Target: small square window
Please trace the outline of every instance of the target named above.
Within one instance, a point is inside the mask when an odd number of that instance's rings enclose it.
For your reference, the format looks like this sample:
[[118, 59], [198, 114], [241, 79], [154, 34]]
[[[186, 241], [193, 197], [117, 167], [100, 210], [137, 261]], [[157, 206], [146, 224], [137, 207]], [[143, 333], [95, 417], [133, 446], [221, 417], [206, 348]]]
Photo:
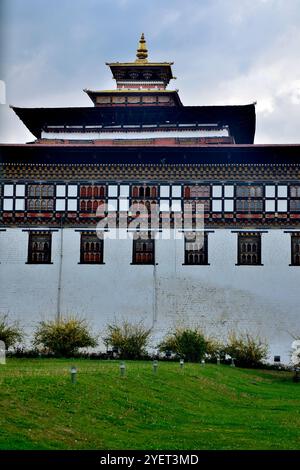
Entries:
[[24, 197], [25, 195], [25, 185], [18, 185], [17, 183], [16, 188], [16, 196], [19, 197]]
[[73, 199], [69, 200], [68, 201], [68, 211], [77, 211], [77, 201], [76, 199], [72, 200]]
[[232, 200], [225, 200], [224, 203], [224, 211], [227, 212], [233, 212], [234, 210], [234, 201]]
[[278, 188], [278, 197], [281, 198], [286, 198], [287, 196], [287, 186], [279, 185]]
[[127, 185], [121, 185], [120, 188], [120, 196], [123, 197], [129, 197], [129, 186]]
[[13, 210], [13, 199], [4, 199], [3, 206], [3, 208], [5, 211], [9, 211]]
[[266, 212], [275, 212], [275, 200], [266, 200]]
[[181, 212], [181, 200], [172, 200], [172, 211], [175, 212]]
[[4, 196], [13, 196], [13, 185], [11, 184], [5, 184], [4, 187]]
[[222, 200], [213, 200], [212, 203], [212, 211], [215, 212], [222, 212]]
[[57, 185], [56, 188], [56, 196], [59, 197], [65, 197], [66, 193], [66, 189], [65, 185]]
[[118, 210], [118, 200], [116, 199], [109, 199], [108, 202], [108, 211], [114, 212]]
[[168, 186], [160, 186], [160, 197], [164, 197], [168, 198], [170, 194], [170, 187]]
[[231, 197], [231, 199], [234, 195], [234, 186], [232, 185], [225, 185], [224, 190], [224, 196], [227, 197]]
[[165, 200], [161, 200], [160, 203], [160, 211], [163, 212], [169, 212], [170, 209], [169, 204], [169, 200], [163, 201]]
[[108, 196], [111, 197], [117, 197], [118, 195], [118, 186], [116, 185], [109, 185], [108, 190]]
[[18, 211], [23, 211], [25, 207], [25, 200], [23, 199], [16, 199], [15, 204], [15, 210]]
[[175, 186], [172, 186], [172, 197], [178, 198], [181, 197], [181, 186], [177, 185], [173, 185]]
[[278, 209], [278, 212], [287, 212], [287, 200], [278, 200], [277, 202], [278, 206], [277, 205]]
[[274, 198], [275, 196], [275, 186], [271, 185], [273, 186], [268, 185], [265, 187], [265, 191], [266, 197]]
[[217, 186], [213, 186], [213, 197], [217, 198], [222, 197], [222, 186], [218, 185]]
[[127, 199], [120, 199], [119, 203], [120, 211], [128, 211], [129, 209], [129, 200]]
[[65, 211], [65, 199], [57, 199], [56, 202], [56, 211]]
[[68, 197], [77, 197], [77, 185], [69, 185], [68, 188]]

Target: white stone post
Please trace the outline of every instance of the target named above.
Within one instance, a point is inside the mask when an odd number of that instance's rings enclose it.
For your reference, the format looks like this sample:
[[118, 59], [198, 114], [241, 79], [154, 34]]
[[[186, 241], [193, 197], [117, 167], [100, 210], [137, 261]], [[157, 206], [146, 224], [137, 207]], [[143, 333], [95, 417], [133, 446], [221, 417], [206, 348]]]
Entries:
[[0, 364], [5, 365], [6, 363], [6, 348], [5, 344], [1, 339], [0, 342]]

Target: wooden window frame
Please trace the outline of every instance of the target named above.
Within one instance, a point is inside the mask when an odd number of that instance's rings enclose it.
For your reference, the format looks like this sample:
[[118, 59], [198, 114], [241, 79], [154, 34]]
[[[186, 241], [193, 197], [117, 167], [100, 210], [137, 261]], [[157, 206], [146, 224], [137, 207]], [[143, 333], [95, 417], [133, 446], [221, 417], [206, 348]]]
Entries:
[[[188, 255], [190, 250], [187, 250], [186, 247], [187, 243], [193, 243], [192, 241], [188, 240], [185, 234], [184, 239], [184, 265], [193, 266], [206, 266], [210, 265], [208, 261], [208, 233], [204, 232], [203, 237], [204, 235], [204, 261], [202, 262], [190, 262], [188, 258], [190, 257]], [[200, 255], [198, 259], [200, 260], [202, 255], [201, 250], [198, 250], [199, 251], [198, 255]], [[192, 250], [195, 251], [197, 251], [196, 250]]]
[[[25, 210], [28, 212], [55, 212], [55, 198], [54, 194], [55, 190], [55, 184], [45, 183], [40, 184], [36, 183], [29, 183], [27, 187], [27, 197], [25, 197]], [[31, 188], [33, 188], [33, 194], [31, 194]], [[46, 190], [46, 194], [42, 193]], [[46, 205], [46, 208], [41, 206]], [[50, 204], [53, 207], [49, 207]], [[31, 207], [33, 204], [33, 208]]]
[[[28, 243], [28, 252], [27, 263], [25, 264], [44, 264], [54, 264], [51, 262], [52, 252], [52, 232], [36, 231], [29, 232]], [[48, 257], [48, 261], [33, 260], [33, 247], [34, 239], [33, 241], [34, 236], [47, 236], [49, 239]]]
[[[81, 232], [80, 235], [80, 261], [78, 264], [98, 265], [105, 264], [104, 261], [104, 242], [103, 238], [98, 238], [96, 234], [96, 232], [92, 232], [86, 231], [88, 232]], [[84, 249], [84, 243], [87, 243], [86, 242], [83, 237], [90, 237], [94, 239], [96, 238], [98, 239], [94, 241], [94, 240], [89, 243], [99, 243], [100, 248], [99, 251], [94, 251], [95, 254], [100, 253], [100, 256], [99, 261], [93, 260], [86, 261], [85, 256], [86, 253]]]
[[[240, 232], [242, 233], [238, 233], [237, 240], [237, 251], [238, 257], [236, 265], [239, 266], [262, 266], [262, 234], [259, 232]], [[258, 240], [258, 250], [255, 252], [251, 252], [250, 254], [250, 251], [242, 252], [241, 247], [242, 249], [242, 243], [243, 239], [250, 238], [252, 237], [254, 240], [254, 238]], [[242, 262], [242, 255], [250, 256], [254, 254], [257, 256], [257, 262], [253, 263], [254, 262]]]
[[[293, 213], [296, 212], [300, 212], [300, 198], [292, 198], [294, 199], [289, 199], [288, 210]], [[292, 206], [294, 203], [295, 207], [298, 203], [299, 207], [298, 208], [296, 207], [293, 208]]]
[[[291, 236], [291, 262], [290, 266], [293, 266], [300, 267], [300, 258], [298, 263], [295, 262], [296, 255], [296, 251], [294, 251], [296, 244], [294, 243], [296, 238], [298, 241], [300, 247], [300, 233], [292, 233]], [[300, 250], [299, 252], [299, 258], [300, 256]]]
[[[148, 239], [143, 239], [138, 237], [133, 239], [132, 254], [132, 265], [155, 265], [155, 240], [152, 238], [148, 237]], [[148, 244], [150, 241], [152, 245], [152, 250], [143, 252], [144, 251], [137, 251], [137, 243], [141, 242], [145, 242], [146, 240]], [[146, 254], [151, 253], [153, 258], [149, 261], [137, 261], [137, 254], [139, 253]]]
[[[264, 209], [264, 205], [263, 200], [262, 198], [236, 198], [235, 205], [236, 203], [236, 212], [250, 213], [262, 213]], [[258, 205], [262, 206], [261, 207], [251, 208], [251, 204], [253, 204], [253, 206]], [[239, 203], [245, 207], [239, 208]]]

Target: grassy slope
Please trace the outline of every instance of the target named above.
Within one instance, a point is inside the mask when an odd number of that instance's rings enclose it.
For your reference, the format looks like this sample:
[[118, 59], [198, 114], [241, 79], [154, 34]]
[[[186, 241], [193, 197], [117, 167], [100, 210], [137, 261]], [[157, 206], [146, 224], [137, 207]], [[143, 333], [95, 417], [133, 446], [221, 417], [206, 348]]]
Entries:
[[[160, 363], [157, 375], [153, 375], [151, 362], [128, 362], [126, 378], [119, 377], [119, 363], [114, 361], [64, 360], [40, 360], [10, 359], [5, 367], [0, 365], [0, 449], [300, 449], [300, 385], [292, 382], [290, 373], [282, 372], [245, 370], [226, 366], [186, 364], [182, 372], [177, 363]], [[69, 368], [72, 363], [78, 367], [78, 382], [74, 385], [70, 383]]]

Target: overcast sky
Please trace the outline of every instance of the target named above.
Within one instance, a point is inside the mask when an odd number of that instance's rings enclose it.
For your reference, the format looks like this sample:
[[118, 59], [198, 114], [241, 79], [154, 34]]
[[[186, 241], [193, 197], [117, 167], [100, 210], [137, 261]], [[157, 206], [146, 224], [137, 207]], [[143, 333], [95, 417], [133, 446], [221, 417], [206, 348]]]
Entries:
[[[50, 0], [0, 0], [1, 10], [1, 47], [0, 78], [6, 84], [6, 104], [0, 104], [1, 117], [0, 142], [28, 142], [34, 138], [7, 105], [28, 107], [93, 106], [82, 88], [106, 89], [115, 87], [109, 70], [105, 65], [106, 61], [134, 61], [137, 44], [141, 32], [145, 33], [149, 51], [149, 61], [174, 61], [173, 72], [177, 79], [168, 86], [179, 89], [181, 99], [185, 105], [216, 105], [257, 103], [257, 127], [255, 143], [300, 143], [300, 0]], [[0, 84], [1, 98], [3, 102], [3, 84]]]

